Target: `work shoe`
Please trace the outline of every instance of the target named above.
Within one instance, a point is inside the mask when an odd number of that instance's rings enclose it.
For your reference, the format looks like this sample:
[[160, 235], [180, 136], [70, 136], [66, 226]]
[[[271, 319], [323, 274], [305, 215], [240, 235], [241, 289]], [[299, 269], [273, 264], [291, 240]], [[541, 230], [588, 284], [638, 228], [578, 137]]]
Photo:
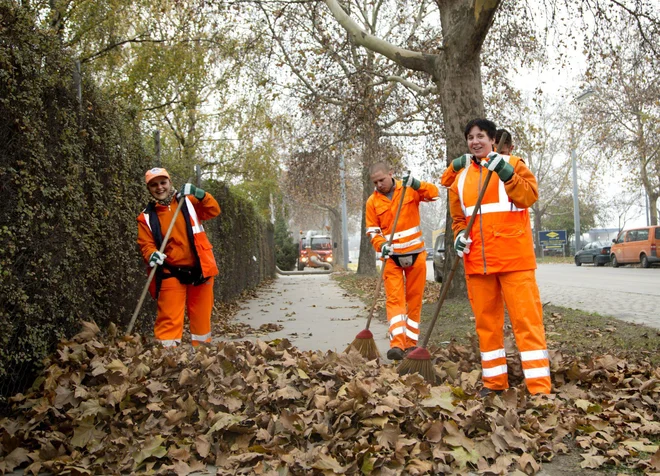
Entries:
[[391, 347], [388, 351], [386, 355], [388, 359], [393, 360], [402, 360], [406, 356], [405, 355], [404, 351], [400, 348], [396, 347]]
[[411, 346], [413, 347], [406, 348], [404, 351], [404, 356], [408, 356], [408, 354], [418, 348], [415, 346]]
[[485, 387], [483, 387], [478, 393], [478, 397], [483, 398], [487, 396], [492, 394], [496, 394], [498, 395], [502, 394], [503, 390], [495, 390]]

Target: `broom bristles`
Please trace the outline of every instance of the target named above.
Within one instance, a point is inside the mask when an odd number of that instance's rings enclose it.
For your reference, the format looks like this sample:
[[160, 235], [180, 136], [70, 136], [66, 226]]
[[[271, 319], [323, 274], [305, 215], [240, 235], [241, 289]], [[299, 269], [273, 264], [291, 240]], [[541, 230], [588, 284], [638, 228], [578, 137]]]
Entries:
[[399, 375], [402, 376], [408, 374], [418, 373], [423, 377], [425, 381], [433, 385], [436, 384], [437, 375], [433, 366], [430, 353], [425, 348], [421, 347], [410, 352], [399, 366], [397, 370]]
[[368, 329], [364, 329], [359, 333], [351, 344], [346, 348], [345, 353], [347, 353], [352, 349], [356, 351], [367, 360], [381, 359], [380, 353], [374, 340], [372, 332]]

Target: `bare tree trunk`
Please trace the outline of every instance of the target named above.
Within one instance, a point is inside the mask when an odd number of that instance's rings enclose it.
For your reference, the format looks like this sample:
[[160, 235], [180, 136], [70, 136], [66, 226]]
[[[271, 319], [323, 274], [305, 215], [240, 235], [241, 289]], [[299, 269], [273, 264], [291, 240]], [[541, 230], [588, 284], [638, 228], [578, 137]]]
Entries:
[[657, 201], [660, 195], [656, 193], [648, 193], [649, 206], [650, 220], [650, 225], [654, 226], [658, 226], [658, 218]]
[[369, 118], [373, 117], [369, 112], [372, 105], [369, 101], [374, 96], [367, 96], [365, 99], [363, 117], [362, 121], [365, 129], [362, 136], [363, 148], [362, 165], [363, 196], [361, 230], [360, 253], [357, 273], [364, 275], [376, 274], [376, 264], [375, 253], [369, 237], [366, 233], [366, 204], [367, 200], [374, 190], [374, 186], [369, 173], [370, 166], [381, 159], [379, 152], [379, 134], [376, 123]]
[[539, 240], [539, 231], [541, 231], [541, 225], [542, 227], [541, 221], [542, 217], [540, 213], [534, 212], [534, 233], [535, 253], [537, 257], [542, 257], [543, 253], [541, 244]]
[[[455, 158], [467, 152], [467, 148], [464, 132], [465, 125], [472, 119], [484, 116], [479, 54], [469, 59], [455, 51], [447, 51], [437, 66], [436, 83], [440, 96], [440, 102], [446, 134], [447, 148], [447, 165]], [[448, 276], [456, 256], [453, 245], [454, 241], [449, 203], [447, 205], [445, 246], [447, 258], [444, 267], [444, 276]], [[464, 266], [460, 263], [451, 283], [442, 283], [451, 286], [446, 297], [461, 297], [467, 295]]]
[[326, 207], [329, 212], [333, 252], [333, 268], [338, 269], [343, 269], [344, 255], [342, 244], [342, 227], [341, 214], [338, 209], [330, 207]]
[[371, 182], [369, 172], [370, 163], [363, 166], [362, 180], [363, 182], [363, 201], [361, 227], [360, 252], [358, 264], [357, 274], [366, 275], [376, 274], [376, 255], [369, 237], [366, 233], [366, 201], [373, 192], [374, 188]]

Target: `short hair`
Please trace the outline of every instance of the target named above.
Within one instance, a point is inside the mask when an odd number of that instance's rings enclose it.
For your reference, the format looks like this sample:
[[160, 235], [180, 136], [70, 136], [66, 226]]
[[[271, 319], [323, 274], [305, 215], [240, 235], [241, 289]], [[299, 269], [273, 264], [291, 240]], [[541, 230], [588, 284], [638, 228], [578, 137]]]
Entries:
[[480, 129], [486, 132], [489, 138], [494, 139], [496, 135], [497, 129], [495, 123], [489, 120], [480, 118], [476, 118], [468, 122], [464, 130], [464, 135], [466, 140], [469, 133], [472, 128], [476, 126]]
[[370, 176], [379, 171], [384, 171], [385, 173], [389, 173], [392, 169], [389, 164], [384, 161], [378, 161], [370, 166], [369, 171]]
[[502, 145], [506, 145], [511, 146], [512, 144], [512, 136], [510, 132], [508, 130], [504, 129], [498, 129], [495, 138], [496, 144], [500, 144], [499, 143], [503, 134], [506, 134], [505, 139]]

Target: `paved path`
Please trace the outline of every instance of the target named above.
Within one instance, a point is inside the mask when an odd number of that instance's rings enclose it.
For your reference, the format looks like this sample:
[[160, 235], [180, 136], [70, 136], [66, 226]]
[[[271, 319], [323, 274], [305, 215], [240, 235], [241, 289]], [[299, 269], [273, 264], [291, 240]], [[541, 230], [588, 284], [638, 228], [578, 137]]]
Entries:
[[[271, 323], [282, 325], [284, 329], [258, 337], [262, 340], [269, 340], [279, 338], [287, 338], [300, 350], [314, 350], [343, 352], [359, 332], [364, 328], [369, 310], [362, 301], [357, 298], [347, 295], [329, 275], [279, 276], [273, 283], [258, 290], [258, 296], [245, 303], [235, 318], [240, 322], [244, 322], [255, 328], [259, 328], [262, 324]], [[383, 358], [389, 347], [386, 324], [373, 318], [370, 328]]]

